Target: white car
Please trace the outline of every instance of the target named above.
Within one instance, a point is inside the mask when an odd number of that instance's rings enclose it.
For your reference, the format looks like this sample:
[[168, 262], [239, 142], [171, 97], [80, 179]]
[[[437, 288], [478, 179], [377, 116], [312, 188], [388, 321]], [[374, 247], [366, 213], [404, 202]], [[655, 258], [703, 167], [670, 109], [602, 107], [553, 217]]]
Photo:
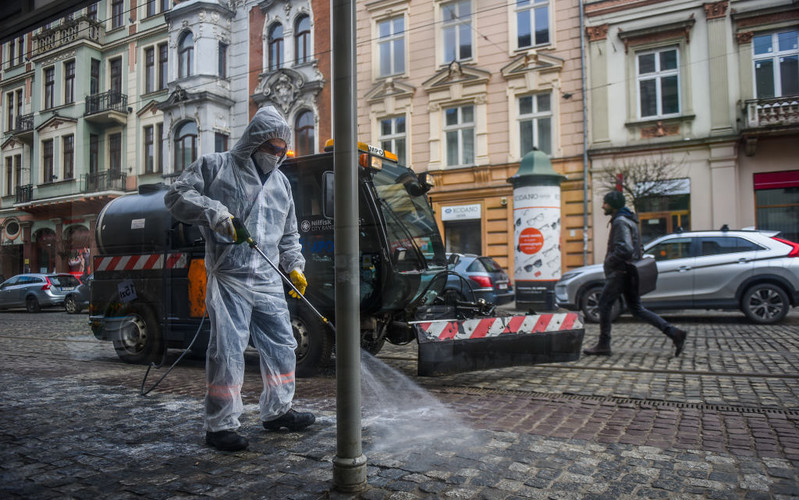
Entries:
[[[656, 290], [642, 297], [642, 304], [649, 309], [739, 309], [753, 322], [766, 324], [780, 322], [793, 306], [799, 305], [799, 244], [779, 238], [777, 232], [741, 230], [711, 230], [669, 234], [656, 239], [645, 246], [644, 253], [655, 257], [659, 273]], [[602, 264], [573, 269], [565, 273], [555, 286], [557, 304], [563, 308], [583, 311], [586, 321], [598, 322], [598, 301], [605, 279]], [[624, 303], [620, 303], [613, 318], [621, 312]]]

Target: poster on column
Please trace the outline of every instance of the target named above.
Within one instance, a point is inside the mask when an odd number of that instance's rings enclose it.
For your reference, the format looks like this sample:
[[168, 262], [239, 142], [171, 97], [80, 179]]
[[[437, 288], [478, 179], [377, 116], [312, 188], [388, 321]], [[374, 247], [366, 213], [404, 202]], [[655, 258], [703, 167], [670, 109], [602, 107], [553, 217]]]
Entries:
[[561, 222], [560, 186], [525, 186], [514, 188], [514, 235], [516, 244], [515, 255], [515, 279], [527, 281], [557, 281], [561, 275], [560, 231]]

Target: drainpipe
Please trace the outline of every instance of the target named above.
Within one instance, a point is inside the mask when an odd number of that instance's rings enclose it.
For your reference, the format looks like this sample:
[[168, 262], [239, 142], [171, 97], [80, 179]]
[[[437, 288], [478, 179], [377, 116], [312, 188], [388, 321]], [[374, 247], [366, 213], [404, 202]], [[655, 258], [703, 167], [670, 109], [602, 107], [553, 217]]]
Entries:
[[358, 232], [358, 200], [352, 193], [357, 193], [357, 132], [356, 97], [357, 87], [355, 77], [356, 59], [355, 0], [331, 0], [332, 69], [334, 153], [335, 207], [334, 229], [336, 340], [336, 379], [337, 451], [333, 463], [333, 480], [335, 489], [342, 492], [357, 492], [366, 487], [366, 458], [362, 452], [361, 438], [360, 319], [360, 290], [358, 256], [359, 251]]
[[583, 265], [588, 265], [587, 259], [588, 255], [589, 204], [588, 197], [589, 192], [588, 185], [588, 141], [587, 96], [587, 87], [586, 64], [584, 12], [583, 0], [579, 0], [580, 49], [581, 53], [582, 104], [583, 132], [583, 177], [584, 181], [583, 192]]

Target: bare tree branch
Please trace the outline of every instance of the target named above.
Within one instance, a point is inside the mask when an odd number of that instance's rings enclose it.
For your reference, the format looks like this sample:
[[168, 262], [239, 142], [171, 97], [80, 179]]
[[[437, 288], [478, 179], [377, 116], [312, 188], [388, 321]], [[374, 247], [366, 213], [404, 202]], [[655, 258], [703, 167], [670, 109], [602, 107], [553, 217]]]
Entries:
[[669, 195], [677, 190], [679, 185], [678, 179], [684, 177], [683, 168], [683, 161], [675, 162], [672, 158], [662, 155], [658, 157], [626, 159], [610, 168], [595, 173], [600, 187], [606, 191], [617, 189], [617, 183], [621, 175], [621, 187], [626, 199], [631, 203], [637, 213], [643, 200]]

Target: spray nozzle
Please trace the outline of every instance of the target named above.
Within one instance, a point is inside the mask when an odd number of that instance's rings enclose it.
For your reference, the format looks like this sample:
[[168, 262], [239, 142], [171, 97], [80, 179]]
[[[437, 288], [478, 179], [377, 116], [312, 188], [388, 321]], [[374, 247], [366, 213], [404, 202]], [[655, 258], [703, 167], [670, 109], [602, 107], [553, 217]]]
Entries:
[[233, 217], [232, 221], [235, 231], [236, 231], [235, 244], [240, 244], [246, 242], [250, 244], [254, 243], [245, 225], [240, 218]]

